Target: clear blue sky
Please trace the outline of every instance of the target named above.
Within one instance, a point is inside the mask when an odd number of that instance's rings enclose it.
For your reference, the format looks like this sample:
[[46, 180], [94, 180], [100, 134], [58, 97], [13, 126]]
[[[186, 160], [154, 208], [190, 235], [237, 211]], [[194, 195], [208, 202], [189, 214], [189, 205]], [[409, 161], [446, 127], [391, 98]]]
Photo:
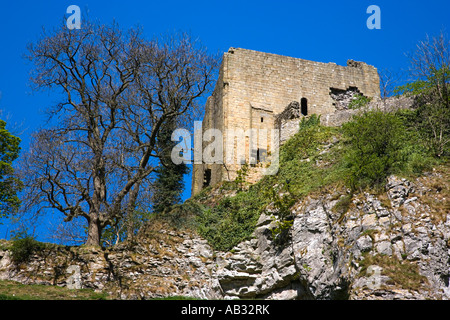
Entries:
[[[131, 0], [123, 1], [111, 0], [107, 1], [54, 0], [50, 1], [2, 1], [0, 7], [0, 109], [10, 117], [10, 123], [21, 123], [22, 148], [27, 149], [29, 134], [43, 123], [44, 118], [41, 111], [56, 101], [51, 93], [32, 94], [28, 84], [28, 75], [31, 66], [23, 59], [27, 43], [35, 41], [42, 27], [50, 28], [59, 24], [64, 17], [68, 17], [66, 10], [69, 5], [75, 4], [81, 8], [81, 19], [87, 16], [108, 23], [115, 19], [124, 29], [140, 24], [148, 37], [169, 31], [188, 31], [202, 41], [212, 52], [227, 51], [229, 47], [239, 47], [324, 62], [334, 62], [345, 66], [347, 59], [364, 61], [381, 69], [387, 68], [395, 71], [407, 68], [406, 52], [413, 50], [416, 43], [428, 34], [434, 35], [443, 29], [450, 33], [449, 20], [450, 0], [408, 1], [355, 0], [334, 1], [238, 0], [140, 1]], [[365, 23], [370, 14], [365, 13], [369, 5], [378, 5], [381, 10], [381, 30], [369, 30]], [[0, 238], [4, 237], [8, 225], [0, 226]], [[190, 195], [190, 177], [188, 177], [185, 198]]]

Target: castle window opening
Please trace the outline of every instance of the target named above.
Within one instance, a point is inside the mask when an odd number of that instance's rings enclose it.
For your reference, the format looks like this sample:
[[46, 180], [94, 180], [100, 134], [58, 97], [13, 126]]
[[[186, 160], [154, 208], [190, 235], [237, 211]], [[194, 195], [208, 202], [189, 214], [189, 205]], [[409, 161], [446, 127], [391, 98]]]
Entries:
[[307, 116], [308, 112], [307, 111], [307, 99], [305, 98], [301, 98], [301, 113], [303, 116]]
[[262, 149], [258, 148], [257, 151], [257, 163], [264, 162], [266, 159], [267, 151], [266, 149]]
[[208, 187], [211, 183], [211, 169], [206, 169], [204, 173], [204, 175], [203, 188], [204, 188]]
[[261, 123], [263, 123], [264, 119], [265, 118], [261, 117]]

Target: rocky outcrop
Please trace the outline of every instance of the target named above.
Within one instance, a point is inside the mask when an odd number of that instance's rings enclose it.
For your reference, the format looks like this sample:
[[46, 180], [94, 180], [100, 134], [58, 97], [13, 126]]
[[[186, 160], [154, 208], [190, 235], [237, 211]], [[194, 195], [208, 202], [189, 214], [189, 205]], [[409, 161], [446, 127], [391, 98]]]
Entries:
[[254, 239], [240, 244], [232, 253], [218, 255], [217, 277], [225, 298], [307, 299], [450, 299], [449, 277], [450, 273], [450, 213], [446, 212], [437, 218], [435, 210], [419, 200], [429, 190], [419, 182], [415, 185], [404, 179], [389, 177], [386, 195], [377, 196], [367, 193], [354, 197], [345, 213], [337, 209], [345, 197], [333, 200], [333, 194], [318, 199], [310, 197], [299, 203], [292, 209], [295, 216], [289, 239], [282, 245], [277, 245], [271, 240], [272, 218], [264, 215], [260, 218]]
[[342, 190], [335, 190], [309, 196], [292, 207], [293, 224], [281, 240], [272, 232], [277, 219], [268, 213], [261, 215], [252, 239], [241, 243], [229, 252], [214, 252], [206, 241], [191, 232], [171, 229], [162, 225], [151, 225], [141, 236], [139, 241], [104, 249], [84, 247], [53, 247], [35, 253], [26, 264], [15, 265], [12, 261], [7, 241], [0, 245], [0, 278], [26, 283], [36, 283], [103, 290], [120, 299], [146, 299], [154, 297], [180, 295], [211, 299], [257, 298], [262, 299], [450, 299], [450, 214], [448, 208], [448, 174], [433, 172], [411, 182], [394, 176], [388, 178], [385, 192], [374, 194], [365, 192], [351, 195]]

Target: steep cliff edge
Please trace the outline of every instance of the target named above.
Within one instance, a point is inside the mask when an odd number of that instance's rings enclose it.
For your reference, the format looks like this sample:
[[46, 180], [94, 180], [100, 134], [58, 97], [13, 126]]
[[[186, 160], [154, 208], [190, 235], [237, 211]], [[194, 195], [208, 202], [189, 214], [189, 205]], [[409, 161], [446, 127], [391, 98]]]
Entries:
[[[274, 220], [262, 214], [255, 232], [255, 239], [242, 243], [230, 253], [217, 256], [218, 267], [215, 272], [222, 289], [222, 294], [227, 297], [281, 299], [450, 299], [449, 277], [450, 273], [450, 214], [448, 210], [448, 190], [444, 196], [441, 191], [448, 188], [448, 172], [436, 171], [412, 182], [392, 176], [388, 181], [386, 194], [375, 195], [368, 193], [354, 195], [347, 212], [343, 213], [336, 209], [340, 200], [330, 194], [323, 197], [308, 197], [294, 206], [295, 217], [289, 237], [282, 245], [275, 244], [271, 236]], [[430, 201], [443, 204], [441, 208], [430, 206]]]

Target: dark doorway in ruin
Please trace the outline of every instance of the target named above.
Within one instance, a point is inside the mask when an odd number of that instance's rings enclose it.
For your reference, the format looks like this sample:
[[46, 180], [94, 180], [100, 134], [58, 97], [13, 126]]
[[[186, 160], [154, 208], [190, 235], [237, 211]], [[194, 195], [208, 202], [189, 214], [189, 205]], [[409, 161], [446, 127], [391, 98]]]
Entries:
[[204, 173], [203, 188], [205, 188], [209, 186], [211, 182], [211, 169], [205, 169]]
[[302, 115], [305, 116], [308, 114], [307, 107], [307, 99], [305, 98], [301, 98], [301, 108], [300, 110]]

